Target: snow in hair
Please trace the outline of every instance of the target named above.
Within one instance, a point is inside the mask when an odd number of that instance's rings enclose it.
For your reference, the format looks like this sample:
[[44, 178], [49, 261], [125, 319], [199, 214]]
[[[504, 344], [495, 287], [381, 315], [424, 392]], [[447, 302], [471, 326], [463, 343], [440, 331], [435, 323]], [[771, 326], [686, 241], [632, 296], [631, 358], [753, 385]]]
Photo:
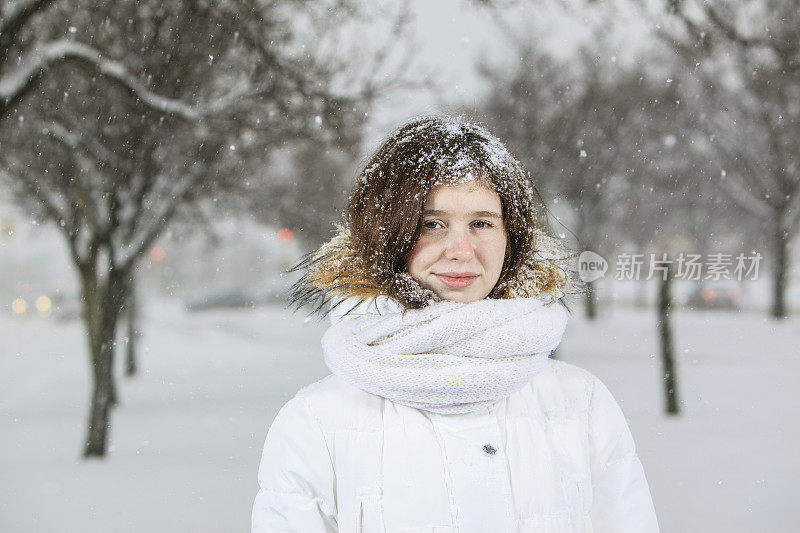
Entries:
[[363, 171], [361, 181], [365, 184], [373, 180], [386, 177], [387, 167], [400, 171], [404, 177], [412, 177], [426, 180], [422, 185], [430, 188], [438, 185], [462, 183], [486, 178], [488, 174], [498, 177], [503, 176], [504, 180], [497, 179], [492, 184], [495, 188], [506, 189], [497, 191], [501, 196], [506, 193], [532, 192], [528, 174], [506, 146], [484, 126], [461, 117], [441, 116], [420, 117], [394, 131], [382, 144]]

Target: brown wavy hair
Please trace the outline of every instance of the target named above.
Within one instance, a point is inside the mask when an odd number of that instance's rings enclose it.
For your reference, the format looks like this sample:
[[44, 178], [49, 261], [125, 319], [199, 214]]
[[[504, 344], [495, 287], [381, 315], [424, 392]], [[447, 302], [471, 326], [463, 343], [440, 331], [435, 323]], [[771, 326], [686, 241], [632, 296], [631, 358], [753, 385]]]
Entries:
[[[497, 193], [501, 201], [503, 218], [508, 240], [503, 267], [497, 284], [489, 294], [488, 298], [505, 298], [523, 296], [564, 287], [568, 277], [562, 266], [552, 263], [535, 265], [537, 241], [547, 240], [552, 250], [555, 240], [540, 231], [541, 198], [528, 173], [510, 151], [482, 125], [459, 118], [433, 116], [412, 121], [392, 133], [366, 162], [351, 192], [345, 211], [345, 225], [331, 241], [303, 260], [296, 269], [306, 269], [306, 275], [294, 286], [293, 300], [301, 304], [313, 299], [320, 299], [319, 309], [334, 295], [367, 297], [382, 293], [392, 297], [408, 308], [421, 308], [436, 296], [421, 287], [406, 271], [407, 259], [421, 232], [423, 207], [430, 191], [437, 186], [473, 181]], [[562, 248], [555, 253], [565, 259]]]

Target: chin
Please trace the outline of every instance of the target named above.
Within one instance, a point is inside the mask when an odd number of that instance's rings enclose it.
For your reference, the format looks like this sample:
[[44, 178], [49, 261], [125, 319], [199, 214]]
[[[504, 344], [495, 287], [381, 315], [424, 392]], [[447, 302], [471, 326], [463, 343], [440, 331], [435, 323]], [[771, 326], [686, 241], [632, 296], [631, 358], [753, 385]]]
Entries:
[[461, 303], [468, 303], [480, 300], [486, 297], [479, 294], [472, 293], [454, 292], [445, 291], [441, 293], [437, 293], [439, 297], [444, 300], [456, 302]]

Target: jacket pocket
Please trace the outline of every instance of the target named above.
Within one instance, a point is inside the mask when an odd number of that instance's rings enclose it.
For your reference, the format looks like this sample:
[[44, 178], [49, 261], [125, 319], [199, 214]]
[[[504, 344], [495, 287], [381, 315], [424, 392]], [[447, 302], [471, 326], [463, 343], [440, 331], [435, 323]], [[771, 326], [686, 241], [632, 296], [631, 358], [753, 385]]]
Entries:
[[367, 494], [359, 497], [359, 511], [357, 517], [357, 522], [356, 533], [385, 533], [385, 528], [383, 520], [382, 503], [380, 494]]

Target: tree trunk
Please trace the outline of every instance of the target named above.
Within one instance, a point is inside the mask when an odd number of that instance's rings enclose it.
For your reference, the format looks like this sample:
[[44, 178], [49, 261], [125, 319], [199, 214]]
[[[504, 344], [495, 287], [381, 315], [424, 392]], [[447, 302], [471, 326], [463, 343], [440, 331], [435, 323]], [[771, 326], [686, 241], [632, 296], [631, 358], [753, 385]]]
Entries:
[[586, 283], [586, 290], [587, 288], [585, 303], [586, 317], [591, 320], [594, 320], [597, 316], [597, 297], [596, 292], [597, 290], [595, 281], [591, 281]]
[[[585, 249], [597, 253], [599, 251], [596, 245], [598, 241], [596, 237], [596, 224], [593, 223], [594, 217], [591, 216], [591, 212], [587, 211], [580, 219], [579, 226], [579, 235], [583, 237]], [[585, 299], [585, 309], [586, 317], [590, 320], [594, 320], [597, 316], [597, 285], [595, 281], [590, 281], [585, 284], [586, 288]]]
[[772, 317], [779, 319], [786, 318], [787, 314], [785, 304], [785, 292], [786, 276], [788, 257], [788, 234], [778, 224], [774, 231], [773, 240], [773, 253], [774, 257], [773, 270], [773, 297], [771, 313]]
[[90, 342], [91, 364], [93, 383], [93, 390], [90, 407], [87, 434], [84, 444], [84, 457], [103, 457], [106, 452], [111, 409], [117, 402], [116, 390], [113, 373], [113, 359], [116, 343], [116, 333], [118, 320], [122, 307], [121, 303], [125, 301], [126, 277], [119, 272], [113, 270], [102, 283], [95, 274], [97, 270], [93, 267], [83, 273], [84, 293], [84, 315]]
[[680, 411], [677, 392], [677, 379], [675, 370], [670, 312], [672, 306], [671, 297], [672, 269], [668, 264], [666, 276], [662, 279], [659, 303], [659, 315], [658, 324], [660, 333], [662, 360], [664, 375], [664, 382], [667, 414], [678, 415]]
[[90, 407], [88, 429], [83, 456], [90, 457], [94, 456], [101, 457], [106, 454], [107, 436], [110, 425], [110, 410], [112, 406], [112, 385], [113, 381], [112, 364], [112, 357], [113, 347], [105, 344], [98, 353], [92, 353], [93, 381], [93, 392]]
[[138, 324], [138, 315], [139, 311], [136, 290], [135, 280], [131, 277], [128, 295], [127, 317], [128, 333], [127, 337], [125, 374], [130, 377], [137, 373], [136, 356], [136, 350], [137, 340], [140, 335]]

